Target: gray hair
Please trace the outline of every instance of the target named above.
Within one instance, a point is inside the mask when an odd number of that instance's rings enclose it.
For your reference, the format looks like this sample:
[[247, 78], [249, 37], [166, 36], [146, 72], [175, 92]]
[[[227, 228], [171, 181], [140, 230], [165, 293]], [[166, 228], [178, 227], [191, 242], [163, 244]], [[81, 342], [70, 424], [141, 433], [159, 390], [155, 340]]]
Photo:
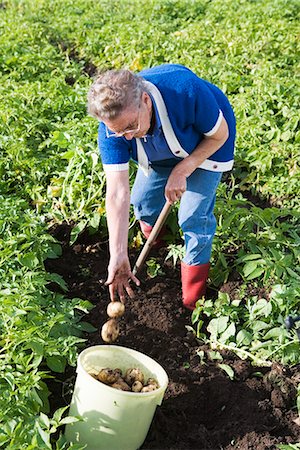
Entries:
[[141, 96], [143, 91], [146, 91], [143, 78], [127, 69], [123, 69], [119, 70], [109, 70], [99, 75], [90, 88], [88, 95], [88, 113], [99, 120], [112, 119], [116, 118], [122, 111], [129, 107], [138, 107], [140, 102]]

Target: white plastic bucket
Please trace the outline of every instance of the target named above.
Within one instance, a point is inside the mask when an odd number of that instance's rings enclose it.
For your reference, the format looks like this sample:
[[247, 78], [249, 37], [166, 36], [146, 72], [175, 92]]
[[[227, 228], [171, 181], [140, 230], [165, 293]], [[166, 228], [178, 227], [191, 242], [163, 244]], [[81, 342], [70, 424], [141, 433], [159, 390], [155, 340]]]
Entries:
[[[143, 443], [146, 437], [157, 406], [161, 404], [168, 382], [168, 377], [164, 369], [155, 361], [142, 353], [125, 347], [109, 345], [98, 345], [86, 349], [78, 356], [77, 371], [77, 376], [69, 414], [71, 416], [79, 416], [85, 420], [66, 425], [66, 439], [70, 442], [86, 445], [86, 450], [137, 450]], [[137, 367], [141, 369], [146, 379], [150, 377], [156, 379], [160, 386], [157, 390], [147, 393], [137, 393], [121, 391], [106, 385], [93, 378], [88, 372], [97, 372], [106, 367], [113, 368], [120, 368], [123, 372], [132, 367]]]

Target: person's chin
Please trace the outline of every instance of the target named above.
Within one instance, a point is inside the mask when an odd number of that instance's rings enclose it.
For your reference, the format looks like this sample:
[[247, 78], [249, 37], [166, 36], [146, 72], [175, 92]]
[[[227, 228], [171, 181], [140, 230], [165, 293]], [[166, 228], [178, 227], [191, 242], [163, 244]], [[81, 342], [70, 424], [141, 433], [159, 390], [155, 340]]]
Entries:
[[140, 132], [136, 134], [133, 136], [136, 138], [143, 138], [146, 134], [146, 132]]

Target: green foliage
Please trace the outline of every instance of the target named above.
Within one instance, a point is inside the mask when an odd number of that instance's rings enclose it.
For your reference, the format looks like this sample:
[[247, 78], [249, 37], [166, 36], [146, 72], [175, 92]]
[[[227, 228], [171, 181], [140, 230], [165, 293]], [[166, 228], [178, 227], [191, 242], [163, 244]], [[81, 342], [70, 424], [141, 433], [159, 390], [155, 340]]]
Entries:
[[163, 273], [161, 269], [161, 265], [157, 262], [155, 258], [151, 258], [146, 261], [147, 269], [147, 274], [150, 278], [154, 278], [159, 275], [162, 275]]
[[[87, 76], [95, 65], [100, 68], [127, 67], [136, 70], [166, 62], [178, 62], [186, 65], [203, 77], [217, 84], [229, 95], [236, 113], [238, 129], [236, 175], [242, 189], [270, 197], [274, 203], [299, 207], [299, 136], [298, 126], [299, 82], [296, 57], [299, 44], [296, 19], [299, 12], [299, 2], [280, 0], [254, 3], [242, 0], [209, 2], [205, 0], [190, 2], [186, 0], [162, 1], [96, 1], [66, 0], [62, 9], [61, 1], [28, 0], [24, 2], [12, 0], [0, 12], [2, 21], [0, 70], [3, 78], [1, 113], [4, 119], [1, 132], [4, 155], [0, 171], [5, 176], [6, 192], [14, 192], [19, 185], [39, 207], [49, 208], [53, 206], [47, 195], [47, 186], [57, 186], [51, 179], [66, 173], [66, 160], [57, 156], [71, 148], [75, 166], [78, 161], [77, 146], [84, 153], [87, 149], [86, 161], [92, 187], [87, 191], [86, 177], [68, 173], [64, 191], [73, 183], [68, 196], [68, 217], [73, 216], [77, 220], [77, 207], [81, 200], [72, 198], [75, 181], [83, 184], [81, 198], [96, 195], [101, 183], [95, 173], [90, 171], [89, 151], [96, 151], [97, 122], [86, 116], [86, 94], [90, 81]], [[84, 213], [92, 214], [98, 207], [89, 197]], [[101, 168], [96, 169], [102, 179]]]
[[[79, 449], [53, 436], [66, 419], [61, 411], [48, 418], [48, 389], [45, 383], [50, 369], [61, 373], [67, 364], [75, 364], [78, 346], [82, 343], [81, 331], [93, 329], [80, 320], [91, 304], [49, 292], [48, 282], [56, 283], [62, 292], [67, 292], [67, 284], [58, 274], [46, 274], [43, 260], [60, 256], [61, 248], [46, 232], [49, 223], [65, 221], [76, 223], [71, 235], [71, 244], [85, 228], [106, 234], [104, 175], [97, 151], [97, 122], [86, 115], [86, 95], [95, 69], [128, 67], [134, 71], [167, 62], [185, 64], [201, 76], [217, 84], [230, 97], [237, 119], [237, 141], [236, 162], [232, 177], [220, 185], [217, 204], [218, 230], [213, 249], [211, 279], [217, 287], [235, 271], [242, 277], [243, 283], [237, 300], [220, 293], [216, 304], [199, 302], [192, 318], [198, 337], [212, 343], [211, 357], [218, 357], [217, 348], [228, 348], [257, 362], [268, 364], [274, 359], [287, 364], [299, 363], [299, 344], [295, 332], [284, 329], [284, 317], [299, 314], [299, 190], [300, 172], [299, 127], [298, 26], [299, 2], [295, 0], [268, 0], [264, 2], [245, 0], [149, 0], [104, 1], [90, 0], [8, 0], [0, 10], [0, 99], [0, 145], [1, 149], [0, 166], [0, 357], [1, 361], [0, 394], [0, 445], [13, 450], [46, 448]], [[248, 288], [258, 285], [271, 293], [269, 299], [246, 294]], [[171, 245], [168, 256], [175, 263], [183, 256], [183, 247]], [[250, 193], [261, 198], [269, 207], [259, 208], [247, 200]], [[161, 269], [154, 260], [148, 260], [149, 276], [155, 276]], [[171, 231], [176, 234], [175, 213], [170, 218]], [[140, 236], [133, 236], [132, 241], [137, 248], [141, 242]], [[205, 334], [203, 314], [210, 320]], [[221, 369], [233, 378], [231, 371], [222, 365]], [[136, 168], [131, 165], [131, 182]], [[296, 443], [288, 448], [299, 448]]]
[[[68, 299], [61, 294], [50, 292], [47, 287], [49, 281], [57, 283], [64, 290], [68, 290], [64, 281], [58, 274], [46, 274], [43, 261], [47, 258], [55, 258], [61, 254], [61, 248], [47, 232], [43, 216], [36, 216], [34, 210], [30, 209], [25, 201], [16, 197], [0, 197], [1, 204], [0, 215], [0, 228], [2, 232], [0, 240], [0, 270], [1, 278], [0, 301], [0, 357], [1, 361], [0, 372], [0, 408], [2, 412], [0, 420], [0, 442], [8, 448], [41, 448], [41, 439], [49, 444], [50, 435], [56, 432], [59, 422], [51, 423], [51, 427], [46, 431], [39, 422], [38, 414], [44, 413], [40, 417], [45, 421], [45, 414], [49, 412], [49, 393], [45, 380], [50, 377], [49, 368], [54, 372], [63, 372], [67, 363], [75, 366], [77, 358], [77, 346], [85, 341], [81, 337], [83, 330], [93, 331], [93, 327], [81, 321], [82, 316], [93, 306], [88, 302], [78, 299]], [[66, 444], [55, 448], [67, 448]], [[63, 419], [61, 425], [68, 419]]]
[[185, 252], [184, 246], [182, 245], [170, 244], [168, 247], [168, 253], [166, 257], [166, 260], [173, 258], [172, 259], [174, 266], [175, 266], [178, 260], [182, 260], [184, 256]]
[[300, 448], [300, 443], [297, 443], [293, 444], [279, 444], [277, 445], [278, 449], [285, 450], [299, 450]]
[[[255, 206], [239, 194], [235, 195], [236, 185], [231, 192], [223, 192], [224, 196], [220, 196], [217, 202], [216, 211], [218, 218], [218, 227], [213, 246], [213, 255], [214, 267], [211, 273], [213, 282], [217, 285], [227, 280], [230, 273], [234, 267], [241, 275], [245, 281], [260, 279], [265, 286], [269, 286], [278, 281], [289, 284], [289, 280], [300, 281], [300, 271], [299, 267], [300, 257], [300, 213], [296, 211], [287, 209], [267, 208], [263, 209]], [[220, 188], [221, 193], [225, 185]]]
[[228, 376], [231, 380], [234, 380], [234, 371], [229, 365], [225, 364], [218, 364], [218, 367], [224, 371]]
[[0, 426], [0, 445], [3, 449], [4, 444], [7, 450], [37, 450], [42, 448], [44, 449], [67, 450], [82, 450], [85, 448], [77, 444], [74, 445], [67, 443], [63, 435], [60, 436], [53, 445], [53, 435], [60, 431], [61, 426], [78, 421], [78, 418], [67, 416], [69, 417], [62, 417], [68, 407], [57, 409], [52, 418], [50, 418], [42, 412], [38, 415], [27, 417], [23, 419], [17, 418], [4, 422], [3, 426]]
[[[192, 322], [197, 325], [197, 337], [205, 342], [209, 342], [213, 349], [227, 349], [234, 352], [243, 359], [249, 358], [259, 365], [270, 365], [274, 359], [286, 365], [294, 365], [300, 363], [300, 344], [295, 330], [288, 331], [285, 326], [284, 319], [289, 313], [299, 314], [299, 290], [296, 284], [289, 288], [281, 285], [274, 286], [268, 300], [254, 296], [246, 296], [240, 299], [231, 300], [228, 294], [219, 292], [218, 298], [215, 302], [199, 300], [192, 315]], [[203, 316], [208, 317], [207, 334], [203, 328]]]

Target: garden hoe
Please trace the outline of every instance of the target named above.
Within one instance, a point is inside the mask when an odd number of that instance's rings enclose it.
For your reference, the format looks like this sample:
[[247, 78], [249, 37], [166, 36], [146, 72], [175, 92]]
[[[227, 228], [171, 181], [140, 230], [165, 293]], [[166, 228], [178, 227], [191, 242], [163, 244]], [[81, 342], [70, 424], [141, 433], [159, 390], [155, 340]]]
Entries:
[[[110, 318], [102, 327], [101, 332], [101, 336], [104, 342], [111, 344], [116, 340], [119, 334], [120, 329], [119, 328], [118, 318], [122, 316], [124, 313], [125, 308], [120, 309], [120, 306], [123, 306], [121, 302], [113, 301], [108, 305], [107, 313]], [[157, 238], [165, 222], [171, 208], [172, 204], [167, 201], [166, 202], [151, 232], [136, 262], [132, 271], [135, 276], [141, 268], [146, 259], [153, 244]]]
[[166, 202], [147, 240], [133, 268], [132, 272], [135, 276], [139, 272], [147, 257], [164, 224], [167, 218], [171, 208], [172, 204], [167, 201]]

